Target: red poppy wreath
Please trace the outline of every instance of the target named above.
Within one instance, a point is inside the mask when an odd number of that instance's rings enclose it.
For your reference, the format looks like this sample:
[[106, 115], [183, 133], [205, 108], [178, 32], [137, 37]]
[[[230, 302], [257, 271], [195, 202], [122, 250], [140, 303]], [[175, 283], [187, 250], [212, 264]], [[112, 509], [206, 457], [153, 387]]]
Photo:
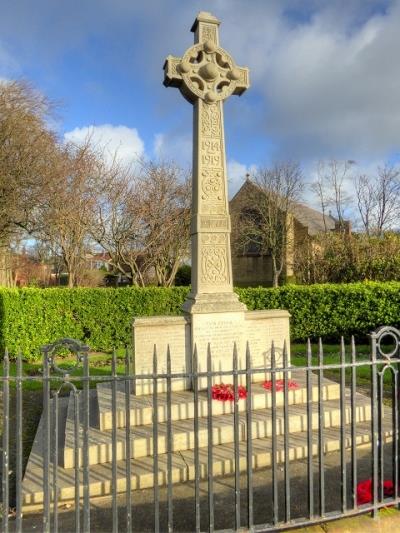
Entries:
[[[225, 402], [226, 401], [234, 401], [235, 396], [234, 391], [234, 387], [232, 384], [228, 384], [220, 383], [221, 384], [216, 384], [212, 386], [212, 399]], [[241, 385], [238, 385], [237, 390], [238, 398], [243, 399], [247, 397], [247, 391], [245, 387]]]
[[[289, 379], [288, 382], [288, 390], [294, 390], [299, 388], [299, 387], [296, 381]], [[280, 380], [276, 380], [276, 391], [283, 391], [284, 389], [284, 380], [282, 379], [278, 379]], [[267, 390], [270, 391], [272, 390], [272, 380], [268, 380], [263, 382], [262, 387]]]
[[[371, 503], [373, 499], [372, 491], [373, 491], [372, 479], [369, 479], [362, 481], [357, 484], [357, 505], [361, 505]], [[393, 497], [394, 493], [394, 489], [393, 482], [389, 480], [385, 480], [383, 483], [384, 497]]]

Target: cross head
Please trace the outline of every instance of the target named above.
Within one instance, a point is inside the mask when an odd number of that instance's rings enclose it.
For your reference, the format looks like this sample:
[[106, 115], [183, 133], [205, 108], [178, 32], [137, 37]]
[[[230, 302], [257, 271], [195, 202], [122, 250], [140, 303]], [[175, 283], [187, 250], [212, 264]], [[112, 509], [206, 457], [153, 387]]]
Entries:
[[191, 30], [195, 35], [195, 44], [187, 50], [181, 58], [168, 55], [164, 65], [164, 85], [179, 88], [183, 95], [189, 102], [194, 103], [198, 98], [209, 104], [227, 99], [231, 94], [240, 95], [249, 87], [249, 74], [247, 68], [237, 66], [229, 53], [219, 46], [218, 27], [220, 23], [217, 18], [209, 13], [200, 12]]

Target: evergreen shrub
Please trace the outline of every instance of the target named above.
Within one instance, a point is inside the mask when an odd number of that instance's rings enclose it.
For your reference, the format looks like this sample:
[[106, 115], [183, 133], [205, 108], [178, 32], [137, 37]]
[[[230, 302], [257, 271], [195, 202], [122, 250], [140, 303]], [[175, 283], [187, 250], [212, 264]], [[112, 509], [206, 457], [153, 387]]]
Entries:
[[[0, 289], [0, 345], [3, 351], [6, 346], [12, 356], [21, 350], [25, 358], [38, 359], [40, 346], [62, 337], [72, 337], [86, 342], [92, 350], [104, 350], [130, 344], [133, 316], [170, 315], [180, 314], [182, 305], [190, 287], [175, 287], [167, 288], [149, 287], [143, 288], [125, 287], [121, 288], [78, 288], [74, 289], [60, 288], [45, 289], [35, 288], [13, 289]], [[400, 326], [400, 282], [368, 282], [347, 284], [326, 284], [305, 286], [289, 285], [278, 288], [239, 288], [235, 290], [249, 310], [266, 309], [287, 309], [291, 315], [291, 341], [304, 341], [307, 337], [337, 340], [340, 335], [364, 335], [381, 325]]]
[[20, 349], [24, 356], [33, 360], [40, 358], [39, 347], [63, 337], [75, 338], [86, 342], [91, 349], [100, 351], [131, 344], [132, 320], [134, 316], [175, 315], [180, 313], [180, 308], [189, 289], [185, 287], [164, 288], [152, 287], [140, 288], [132, 287], [122, 288], [58, 288], [38, 289], [34, 288], [12, 289], [0, 289], [0, 345], [3, 349], [7, 347], [12, 356]]
[[400, 326], [400, 282], [361, 282], [344, 284], [287, 285], [277, 288], [245, 288], [237, 290], [241, 300], [247, 305], [248, 309], [287, 309], [291, 315], [291, 341], [304, 341], [309, 337], [313, 338], [322, 337], [326, 340], [338, 340], [341, 335], [347, 336], [351, 335], [364, 336], [379, 326], [384, 325]]

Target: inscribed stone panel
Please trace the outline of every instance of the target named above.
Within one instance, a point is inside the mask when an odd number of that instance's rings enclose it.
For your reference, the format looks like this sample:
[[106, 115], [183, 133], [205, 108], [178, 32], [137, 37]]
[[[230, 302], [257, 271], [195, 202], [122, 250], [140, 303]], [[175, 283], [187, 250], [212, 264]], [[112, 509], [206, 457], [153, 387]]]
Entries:
[[[210, 346], [212, 361], [212, 370], [217, 371], [223, 371], [232, 370], [232, 361], [234, 344], [236, 341], [238, 352], [238, 357], [243, 360], [244, 332], [244, 312], [227, 312], [225, 313], [212, 313], [196, 314], [192, 315], [192, 347], [197, 346], [199, 371], [203, 372], [207, 370], [207, 347], [210, 342]], [[213, 379], [213, 382], [232, 382], [231, 375], [219, 378]], [[206, 384], [206, 378], [200, 381], [200, 388], [205, 388]]]
[[[283, 348], [285, 341], [288, 349], [288, 361], [290, 361], [289, 313], [286, 311], [274, 310], [272, 311], [250, 311], [246, 312], [246, 335], [248, 339], [251, 357], [251, 364], [252, 368], [267, 368], [271, 366], [271, 347], [273, 341], [275, 348], [275, 355], [276, 367], [283, 366]], [[266, 379], [271, 379], [269, 373], [259, 373], [254, 375], [253, 381], [258, 381]]]
[[[154, 344], [157, 350], [158, 373], [165, 373], [167, 369], [167, 349], [169, 344], [171, 359], [171, 373], [180, 373], [190, 371], [190, 322], [184, 317], [146, 317], [135, 319], [133, 324], [134, 348], [134, 366], [136, 374], [153, 374], [153, 358]], [[136, 389], [138, 394], [148, 394], [152, 392], [152, 380], [137, 380]], [[172, 380], [172, 390], [185, 390], [189, 388], [189, 381], [178, 377]], [[159, 382], [158, 391], [166, 391], [166, 382]]]

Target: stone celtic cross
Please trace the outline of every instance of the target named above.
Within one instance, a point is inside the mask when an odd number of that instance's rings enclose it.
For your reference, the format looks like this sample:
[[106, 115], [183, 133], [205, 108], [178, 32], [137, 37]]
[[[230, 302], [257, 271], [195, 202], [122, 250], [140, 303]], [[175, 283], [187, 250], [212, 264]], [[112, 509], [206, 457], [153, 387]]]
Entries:
[[244, 309], [233, 292], [230, 241], [230, 222], [228, 198], [223, 113], [223, 101], [233, 94], [240, 95], [249, 87], [249, 74], [247, 68], [237, 66], [232, 58], [219, 44], [218, 28], [220, 21], [208, 12], [202, 12], [197, 16], [191, 31], [195, 34], [194, 43], [184, 54], [182, 58], [168, 56], [164, 65], [164, 85], [179, 88], [184, 97], [194, 106], [193, 123], [193, 188], [191, 233], [192, 247], [192, 289], [184, 306], [184, 310], [193, 313], [198, 312], [223, 311]]

